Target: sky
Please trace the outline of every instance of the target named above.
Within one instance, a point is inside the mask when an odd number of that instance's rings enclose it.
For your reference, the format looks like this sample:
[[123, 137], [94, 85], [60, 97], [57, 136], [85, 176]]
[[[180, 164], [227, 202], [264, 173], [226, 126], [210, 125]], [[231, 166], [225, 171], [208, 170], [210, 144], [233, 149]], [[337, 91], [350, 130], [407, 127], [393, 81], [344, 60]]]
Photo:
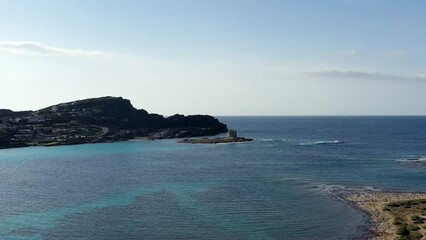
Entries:
[[131, 100], [135, 107], [165, 115], [176, 114], [247, 115], [426, 115], [426, 30], [426, 0], [322, 0], [258, 0], [154, 0], [150, 1], [100, 0], [0, 0], [0, 108], [19, 110], [35, 110], [58, 103], [103, 96], [121, 96]]

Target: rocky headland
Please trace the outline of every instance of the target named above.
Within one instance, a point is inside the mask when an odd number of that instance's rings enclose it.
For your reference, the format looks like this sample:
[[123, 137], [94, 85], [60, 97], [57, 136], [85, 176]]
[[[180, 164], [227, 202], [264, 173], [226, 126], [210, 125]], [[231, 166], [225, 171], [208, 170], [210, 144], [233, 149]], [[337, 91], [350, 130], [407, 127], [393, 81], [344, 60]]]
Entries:
[[101, 97], [62, 103], [35, 111], [28, 111], [16, 112], [6, 109], [0, 109], [0, 148], [6, 148], [30, 146], [48, 146], [119, 141], [137, 138], [152, 139], [184, 138], [216, 135], [228, 131], [227, 126], [214, 117], [207, 115], [192, 115], [186, 116], [178, 114], [168, 117], [134, 108], [129, 100], [121, 97]]

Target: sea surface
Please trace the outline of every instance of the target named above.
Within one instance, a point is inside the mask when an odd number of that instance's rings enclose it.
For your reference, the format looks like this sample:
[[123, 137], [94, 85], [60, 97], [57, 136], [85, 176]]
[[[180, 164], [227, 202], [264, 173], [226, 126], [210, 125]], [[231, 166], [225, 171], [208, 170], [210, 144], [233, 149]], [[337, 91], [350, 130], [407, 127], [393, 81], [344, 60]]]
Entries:
[[209, 145], [175, 143], [176, 139], [153, 141], [137, 141], [52, 147], [36, 147], [0, 150], [0, 239], [86, 239], [90, 240], [111, 239], [328, 239], [364, 239], [369, 236], [365, 229], [368, 223], [366, 216], [339, 197], [343, 193], [353, 191], [377, 191], [426, 192], [426, 117], [218, 117], [230, 127], [237, 130], [240, 136], [255, 138], [255, 142]]

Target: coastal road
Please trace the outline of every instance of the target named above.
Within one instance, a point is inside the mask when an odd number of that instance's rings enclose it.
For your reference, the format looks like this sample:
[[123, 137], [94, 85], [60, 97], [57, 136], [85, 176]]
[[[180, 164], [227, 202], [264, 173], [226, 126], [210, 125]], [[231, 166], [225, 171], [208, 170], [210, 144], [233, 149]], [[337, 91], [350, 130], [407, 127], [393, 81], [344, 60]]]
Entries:
[[103, 138], [109, 131], [109, 128], [105, 127], [98, 126], [92, 125], [94, 127], [101, 128], [101, 131], [95, 140], [93, 140], [93, 142], [97, 142]]

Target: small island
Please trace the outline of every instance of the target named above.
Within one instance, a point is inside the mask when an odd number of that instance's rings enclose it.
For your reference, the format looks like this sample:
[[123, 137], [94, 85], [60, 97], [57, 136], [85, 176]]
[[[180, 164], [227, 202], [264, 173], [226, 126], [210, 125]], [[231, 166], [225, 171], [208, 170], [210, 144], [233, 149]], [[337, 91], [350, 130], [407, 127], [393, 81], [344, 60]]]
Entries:
[[229, 130], [227, 135], [226, 137], [216, 138], [198, 138], [188, 139], [184, 139], [177, 141], [180, 143], [202, 144], [210, 144], [227, 143], [246, 142], [252, 141], [254, 140], [250, 138], [238, 137], [237, 135], [237, 131], [235, 130]]
[[347, 199], [355, 204], [369, 215], [373, 224], [369, 231], [375, 236], [371, 239], [384, 240], [395, 240], [426, 239], [426, 194], [422, 193], [360, 193], [347, 196]]

